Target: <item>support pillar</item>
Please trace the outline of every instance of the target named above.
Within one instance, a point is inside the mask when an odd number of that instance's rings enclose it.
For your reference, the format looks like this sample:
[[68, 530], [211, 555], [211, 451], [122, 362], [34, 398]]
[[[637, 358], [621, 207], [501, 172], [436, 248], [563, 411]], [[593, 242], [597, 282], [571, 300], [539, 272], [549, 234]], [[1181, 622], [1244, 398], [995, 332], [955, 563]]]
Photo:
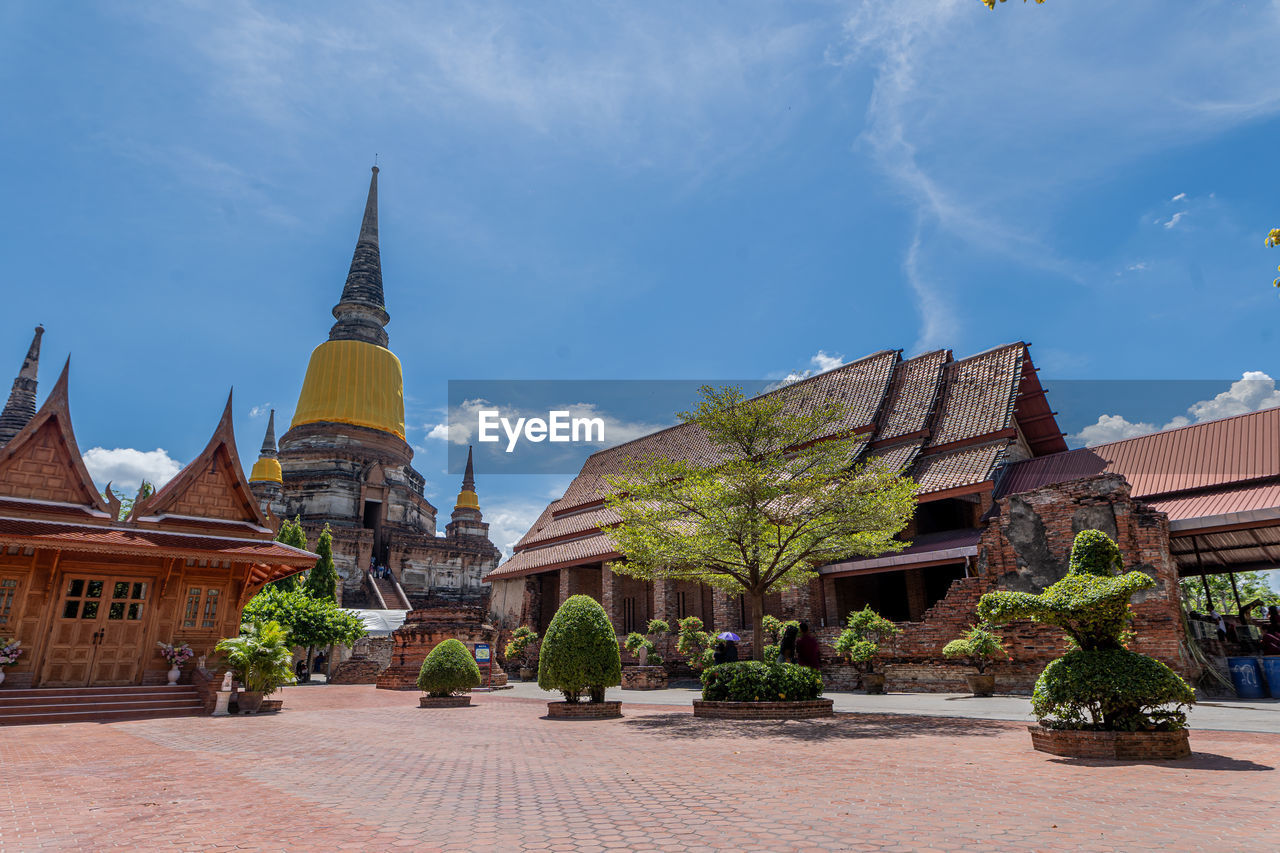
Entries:
[[926, 608], [926, 600], [925, 585], [922, 570], [918, 569], [911, 569], [905, 572], [905, 581], [907, 597], [907, 603], [909, 620], [913, 622], [920, 621]]
[[608, 568], [607, 564], [601, 564], [601, 603], [610, 622], [614, 628], [616, 634], [621, 623], [620, 614], [618, 610], [618, 599], [619, 585], [617, 576]]
[[558, 599], [557, 604], [557, 608], [562, 607], [572, 593], [570, 591], [574, 570], [571, 566], [559, 569]]
[[841, 627], [842, 619], [838, 609], [838, 604], [835, 586], [835, 578], [829, 577], [822, 577], [821, 582], [823, 586], [826, 625], [830, 627]]
[[667, 579], [654, 579], [653, 584], [653, 618], [663, 620], [674, 628], [676, 624], [675, 591], [675, 582]]

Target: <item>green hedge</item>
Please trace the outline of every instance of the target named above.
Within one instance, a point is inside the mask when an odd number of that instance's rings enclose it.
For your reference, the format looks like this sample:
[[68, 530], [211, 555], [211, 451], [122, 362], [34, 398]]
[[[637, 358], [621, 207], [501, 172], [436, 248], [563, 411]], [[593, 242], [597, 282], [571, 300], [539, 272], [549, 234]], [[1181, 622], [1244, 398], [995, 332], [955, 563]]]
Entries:
[[450, 638], [441, 642], [428, 654], [421, 667], [417, 686], [433, 697], [446, 697], [479, 686], [482, 680], [479, 668], [466, 646], [458, 640]]
[[574, 595], [567, 599], [554, 616], [544, 635], [539, 657], [538, 684], [542, 689], [562, 692], [567, 702], [576, 703], [582, 690], [590, 690], [592, 702], [603, 701], [604, 688], [621, 684], [621, 657], [616, 634], [601, 605], [587, 595]]
[[774, 701], [809, 701], [821, 697], [824, 687], [820, 673], [814, 669], [796, 664], [742, 661], [711, 666], [702, 670], [701, 679], [703, 685], [702, 698], [709, 701], [765, 702]]

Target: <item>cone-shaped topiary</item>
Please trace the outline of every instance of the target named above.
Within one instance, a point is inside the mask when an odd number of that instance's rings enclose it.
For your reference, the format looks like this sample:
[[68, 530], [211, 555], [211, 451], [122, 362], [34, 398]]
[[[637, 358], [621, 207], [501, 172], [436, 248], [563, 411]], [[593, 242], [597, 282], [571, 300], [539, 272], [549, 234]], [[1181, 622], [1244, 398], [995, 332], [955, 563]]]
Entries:
[[573, 595], [560, 607], [545, 632], [539, 656], [538, 683], [542, 689], [562, 691], [566, 702], [576, 703], [582, 690], [590, 689], [592, 703], [603, 701], [605, 687], [621, 684], [621, 659], [616, 633], [600, 604], [587, 595]]
[[451, 638], [441, 642], [429, 653], [422, 665], [417, 685], [431, 697], [442, 698], [468, 690], [481, 684], [481, 673], [471, 654], [462, 642]]
[[1139, 571], [1117, 574], [1123, 570], [1121, 555], [1115, 543], [1100, 530], [1080, 531], [1073, 545], [1068, 574], [1038, 595], [1008, 591], [987, 592], [979, 601], [978, 617], [997, 624], [1016, 619], [1030, 619], [1064, 629], [1076, 648], [1048, 665], [1038, 678], [1032, 698], [1033, 711], [1043, 726], [1054, 728], [1117, 730], [1175, 730], [1185, 727], [1185, 707], [1195, 703], [1194, 691], [1165, 664], [1126, 649], [1126, 635], [1131, 616], [1128, 599], [1137, 591], [1155, 586], [1155, 581]]

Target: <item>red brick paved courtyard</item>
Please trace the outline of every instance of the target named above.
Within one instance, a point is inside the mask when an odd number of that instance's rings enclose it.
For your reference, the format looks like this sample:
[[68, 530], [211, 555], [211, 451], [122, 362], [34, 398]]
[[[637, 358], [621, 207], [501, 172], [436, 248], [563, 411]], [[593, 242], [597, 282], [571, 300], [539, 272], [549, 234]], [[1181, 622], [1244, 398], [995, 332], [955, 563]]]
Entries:
[[1280, 735], [1192, 732], [1193, 759], [1163, 764], [1076, 762], [1034, 753], [1024, 727], [1007, 722], [845, 714], [829, 721], [728, 723], [693, 719], [689, 708], [628, 705], [623, 721], [547, 721], [544, 704], [500, 695], [476, 697], [473, 709], [419, 710], [416, 693], [376, 691], [370, 687], [313, 686], [285, 689], [285, 713], [253, 718], [196, 718], [0, 729], [0, 851], [67, 849], [194, 850], [806, 850], [1239, 850], [1271, 847], [1280, 814]]

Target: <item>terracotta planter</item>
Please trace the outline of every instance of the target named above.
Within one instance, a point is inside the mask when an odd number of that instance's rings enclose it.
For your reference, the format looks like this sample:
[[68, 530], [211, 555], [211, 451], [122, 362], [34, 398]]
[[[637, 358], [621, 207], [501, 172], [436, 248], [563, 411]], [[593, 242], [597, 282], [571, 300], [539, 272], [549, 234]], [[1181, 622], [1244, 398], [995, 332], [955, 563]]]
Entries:
[[522, 682], [529, 682], [534, 680], [536, 676], [536, 672], [530, 667], [520, 667], [518, 673]]
[[258, 712], [263, 701], [263, 693], [259, 691], [242, 691], [237, 696], [237, 704], [240, 714], [253, 714]]
[[471, 697], [468, 693], [458, 696], [435, 697], [427, 696], [420, 697], [420, 708], [447, 708], [466, 707], [471, 705]]
[[1038, 725], [1028, 726], [1034, 750], [1058, 756], [1077, 758], [1145, 761], [1150, 760], [1174, 760], [1190, 757], [1188, 730], [1145, 732], [1122, 732], [1048, 729]]
[[548, 717], [555, 719], [597, 719], [618, 718], [622, 717], [621, 708], [621, 701], [613, 700], [596, 703], [588, 702], [569, 703], [562, 701], [548, 703]]
[[263, 699], [259, 708], [258, 713], [273, 713], [282, 710], [283, 699]]
[[983, 697], [989, 697], [993, 695], [994, 691], [994, 675], [972, 673], [964, 676], [969, 689], [974, 696]]
[[884, 694], [885, 690], [885, 675], [878, 673], [864, 673], [861, 677], [862, 686], [867, 694]]
[[818, 699], [805, 701], [749, 702], [695, 700], [693, 704], [695, 717], [718, 719], [773, 719], [794, 720], [820, 718], [829, 718], [833, 716], [833, 699]]

